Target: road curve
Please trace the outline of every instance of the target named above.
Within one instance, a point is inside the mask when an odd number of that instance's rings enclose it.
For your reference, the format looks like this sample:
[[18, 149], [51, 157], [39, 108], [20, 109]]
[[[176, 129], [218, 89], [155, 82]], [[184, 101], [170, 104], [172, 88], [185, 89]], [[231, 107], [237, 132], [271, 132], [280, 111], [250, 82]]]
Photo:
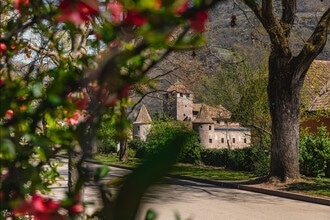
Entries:
[[[243, 220], [330, 220], [330, 206], [316, 204], [283, 198], [241, 190], [221, 187], [210, 184], [178, 179], [166, 178], [157, 185], [151, 187], [146, 193], [144, 197], [138, 214], [136, 220], [143, 220], [146, 212], [150, 208], [157, 212], [157, 220], [175, 220], [177, 215], [182, 220]], [[61, 160], [63, 164], [59, 170], [62, 178], [59, 182], [60, 185], [54, 185], [52, 197], [56, 199], [62, 198], [66, 189], [67, 179], [67, 171], [66, 160], [62, 158]], [[94, 202], [94, 205], [87, 206], [86, 213], [92, 213], [98, 205], [96, 186], [86, 186], [84, 194], [84, 198], [85, 202]], [[111, 167], [109, 176], [107, 177], [107, 181], [124, 175], [129, 171], [114, 167]], [[93, 167], [98, 166], [95, 164], [89, 164], [88, 166]]]

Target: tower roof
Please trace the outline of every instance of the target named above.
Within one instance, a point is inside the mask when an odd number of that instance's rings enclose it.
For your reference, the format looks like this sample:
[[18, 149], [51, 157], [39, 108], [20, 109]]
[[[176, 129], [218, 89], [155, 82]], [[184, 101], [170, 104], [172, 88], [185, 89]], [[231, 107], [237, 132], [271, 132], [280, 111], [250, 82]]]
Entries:
[[221, 105], [219, 105], [215, 107], [211, 106], [201, 103], [194, 103], [193, 106], [193, 111], [199, 112], [201, 108], [202, 104], [203, 105], [207, 108], [207, 111], [211, 118], [215, 120], [216, 119], [230, 119], [232, 114], [232, 113], [225, 108]]
[[134, 124], [147, 124], [152, 122], [152, 120], [149, 114], [145, 105], [143, 104], [141, 107], [139, 112], [136, 118], [135, 122], [132, 123]]
[[187, 93], [192, 94], [193, 92], [186, 87], [186, 86], [181, 83], [182, 82], [177, 81], [177, 82], [170, 86], [167, 90], [169, 92]]
[[196, 118], [193, 122], [194, 123], [214, 123], [208, 112], [207, 106], [206, 105], [202, 105], [200, 110]]

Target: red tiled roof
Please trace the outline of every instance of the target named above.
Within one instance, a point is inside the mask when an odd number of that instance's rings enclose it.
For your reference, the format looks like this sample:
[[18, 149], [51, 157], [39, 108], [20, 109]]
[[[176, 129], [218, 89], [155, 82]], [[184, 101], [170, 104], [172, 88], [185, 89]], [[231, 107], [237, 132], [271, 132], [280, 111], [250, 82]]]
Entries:
[[192, 94], [193, 92], [186, 87], [186, 86], [181, 83], [182, 82], [177, 81], [177, 82], [170, 86], [167, 91], [170, 92], [185, 93], [187, 93]]
[[306, 76], [303, 88], [302, 95], [302, 104], [307, 107], [309, 112], [310, 111], [326, 110], [330, 109], [330, 61], [314, 60]]

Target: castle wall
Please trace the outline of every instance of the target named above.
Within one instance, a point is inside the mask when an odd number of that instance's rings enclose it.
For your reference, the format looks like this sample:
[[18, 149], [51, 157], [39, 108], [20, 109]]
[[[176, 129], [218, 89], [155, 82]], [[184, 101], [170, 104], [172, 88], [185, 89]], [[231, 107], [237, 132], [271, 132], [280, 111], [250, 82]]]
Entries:
[[133, 137], [135, 138], [139, 138], [141, 140], [146, 141], [148, 133], [149, 133], [151, 128], [151, 124], [134, 124], [133, 129]]
[[227, 148], [231, 149], [244, 148], [250, 146], [251, 142], [251, 134], [249, 129], [243, 128], [236, 128], [216, 127], [214, 132], [215, 138], [215, 143], [214, 147], [217, 148]]
[[186, 120], [187, 121], [191, 121], [193, 116], [192, 114], [193, 110], [193, 96], [192, 94], [178, 93], [176, 94], [177, 102], [177, 106], [176, 119], [182, 121]]
[[193, 123], [193, 128], [199, 135], [200, 144], [203, 146], [212, 148], [216, 146], [215, 140], [214, 129], [214, 125], [212, 124], [197, 123]]

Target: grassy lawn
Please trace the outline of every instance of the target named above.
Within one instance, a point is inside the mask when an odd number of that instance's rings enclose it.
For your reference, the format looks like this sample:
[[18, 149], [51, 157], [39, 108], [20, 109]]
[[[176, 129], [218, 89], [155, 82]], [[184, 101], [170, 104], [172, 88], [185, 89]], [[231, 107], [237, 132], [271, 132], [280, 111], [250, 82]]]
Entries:
[[[242, 181], [253, 180], [259, 177], [251, 173], [245, 172], [235, 171], [223, 169], [223, 168], [198, 165], [182, 164], [175, 164], [173, 168], [170, 173], [171, 174], [181, 175], [207, 179], [211, 180], [226, 181]], [[311, 178], [303, 177], [301, 181], [296, 183], [289, 184], [284, 187], [283, 186], [279, 189], [287, 191], [300, 193], [314, 196], [318, 196], [330, 198], [330, 178]], [[97, 155], [95, 159], [100, 162], [110, 165], [113, 164], [125, 166], [129, 167], [133, 167], [137, 165], [143, 161], [133, 158], [126, 162], [122, 162], [118, 161], [118, 157], [115, 155]]]

